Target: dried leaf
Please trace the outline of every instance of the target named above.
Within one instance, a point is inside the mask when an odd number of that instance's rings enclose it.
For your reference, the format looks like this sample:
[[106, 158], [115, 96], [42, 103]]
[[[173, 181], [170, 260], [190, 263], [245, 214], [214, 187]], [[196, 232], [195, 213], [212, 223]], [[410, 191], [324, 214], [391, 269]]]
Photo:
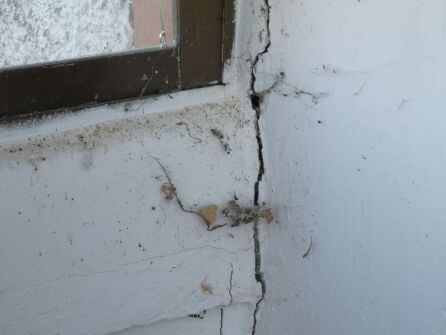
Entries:
[[211, 230], [216, 227], [218, 208], [216, 205], [211, 205], [201, 209], [199, 214], [202, 217], [206, 224], [208, 228], [208, 230]]

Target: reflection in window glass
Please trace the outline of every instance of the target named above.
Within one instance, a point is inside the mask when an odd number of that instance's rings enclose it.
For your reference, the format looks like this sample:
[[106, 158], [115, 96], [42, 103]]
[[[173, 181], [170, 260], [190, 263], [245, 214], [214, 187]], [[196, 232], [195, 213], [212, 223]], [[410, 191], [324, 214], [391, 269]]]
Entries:
[[55, 61], [127, 51], [140, 48], [157, 47], [166, 47], [174, 45], [174, 0], [41, 0], [37, 1], [23, 0], [0, 0], [0, 67], [16, 66]]
[[173, 15], [173, 0], [133, 0], [133, 46], [136, 48], [143, 48], [156, 45], [169, 46], [173, 44], [174, 40]]

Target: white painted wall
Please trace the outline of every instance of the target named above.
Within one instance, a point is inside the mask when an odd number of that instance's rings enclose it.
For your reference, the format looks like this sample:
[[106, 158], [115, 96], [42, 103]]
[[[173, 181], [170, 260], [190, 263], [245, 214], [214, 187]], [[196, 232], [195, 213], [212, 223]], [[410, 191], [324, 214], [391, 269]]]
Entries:
[[[261, 227], [262, 267], [266, 283], [266, 296], [257, 315], [256, 334], [345, 335], [444, 334], [446, 330], [446, 246], [444, 218], [446, 193], [443, 101], [446, 6], [442, 1], [369, 1], [271, 0], [270, 35], [259, 17], [262, 13], [260, 2], [240, 2], [234, 63], [224, 73], [228, 85], [128, 103], [94, 108], [37, 122], [0, 128], [0, 334], [100, 334], [139, 335], [171, 333], [190, 334], [252, 334], [254, 307], [260, 296], [260, 286], [254, 278], [254, 248], [252, 226], [206, 231], [200, 218], [182, 212], [174, 202], [166, 202], [159, 189], [165, 179], [153, 156], [159, 158], [168, 169], [184, 202], [197, 208], [214, 202], [222, 207], [237, 193], [243, 203], [251, 204], [258, 168], [255, 117], [248, 100], [249, 66], [271, 36], [271, 47], [259, 60], [255, 73], [257, 91], [269, 90], [262, 104], [261, 126], [266, 172], [260, 200], [272, 204], [278, 223]], [[222, 128], [232, 149], [231, 156], [225, 153], [209, 129]], [[212, 285], [212, 295], [202, 290], [201, 283]], [[187, 316], [208, 310], [202, 319]], [[303, 257], [313, 240], [308, 256]]]
[[[58, 129], [68, 124], [62, 115], [58, 120], [44, 122], [44, 127], [50, 128], [35, 136], [25, 136], [27, 128], [8, 131], [16, 137], [2, 141], [0, 150], [1, 220], [0, 263], [4, 269], [0, 278], [0, 328], [2, 334], [104, 334], [128, 328], [186, 316], [190, 314], [240, 303], [256, 303], [259, 289], [254, 278], [252, 227], [248, 225], [237, 228], [226, 227], [212, 232], [207, 231], [204, 222], [196, 215], [182, 212], [175, 201], [166, 201], [160, 187], [168, 181], [154, 157], [165, 165], [185, 207], [197, 210], [210, 204], [217, 204], [221, 209], [236, 195], [249, 205], [253, 198], [253, 183], [256, 173], [255, 143], [249, 106], [238, 100], [231, 99], [153, 114], [144, 112], [149, 102], [98, 108], [93, 113], [119, 112], [120, 118], [68, 130]], [[212, 128], [219, 128], [227, 137], [232, 152], [229, 156], [211, 133]], [[87, 110], [73, 117], [86, 122], [90, 116]], [[201, 288], [203, 284], [210, 285], [212, 293]], [[215, 88], [206, 93], [216, 96]]]
[[[254, 279], [254, 245], [252, 224], [235, 228], [227, 227], [209, 232], [199, 216], [183, 212], [175, 201], [166, 201], [160, 187], [168, 181], [154, 157], [164, 165], [176, 187], [184, 206], [196, 209], [212, 204], [222, 208], [237, 195], [242, 205], [252, 205], [258, 169], [257, 148], [254, 125], [255, 115], [247, 95], [249, 83], [249, 64], [245, 60], [255, 49], [250, 41], [251, 24], [245, 24], [237, 33], [234, 59], [225, 72], [226, 85], [83, 110], [34, 121], [0, 126], [0, 334], [5, 335], [32, 334], [56, 335], [109, 334], [129, 335], [150, 334], [207, 334], [244, 335], [252, 333], [254, 308], [261, 295], [259, 283]], [[229, 155], [210, 131], [218, 128], [225, 136], [231, 150]], [[238, 3], [239, 20], [251, 12], [250, 2]], [[205, 311], [202, 319], [188, 317]]]
[[[280, 224], [267, 227], [263, 243], [263, 268], [267, 282], [267, 297], [261, 315], [259, 334], [348, 335], [396, 334], [413, 335], [446, 334], [446, 180], [445, 176], [446, 158], [444, 95], [446, 84], [446, 5], [445, 1], [397, 0], [328, 1], [316, 0], [271, 0], [271, 48], [258, 72], [270, 79], [282, 70], [286, 78], [264, 102], [262, 123], [266, 157], [267, 181], [264, 185], [264, 196], [272, 201], [279, 217]], [[307, 258], [302, 257], [313, 238], [313, 246]]]

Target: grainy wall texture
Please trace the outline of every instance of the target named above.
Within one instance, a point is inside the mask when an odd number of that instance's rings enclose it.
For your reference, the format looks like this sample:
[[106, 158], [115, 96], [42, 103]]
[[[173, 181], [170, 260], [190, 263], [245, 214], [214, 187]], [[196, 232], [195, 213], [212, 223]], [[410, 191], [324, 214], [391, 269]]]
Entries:
[[34, 1], [22, 0], [1, 0], [0, 5], [0, 67], [11, 66], [16, 66], [102, 54], [113, 52], [130, 50], [133, 46], [133, 33], [131, 23], [131, 0], [38, 0]]

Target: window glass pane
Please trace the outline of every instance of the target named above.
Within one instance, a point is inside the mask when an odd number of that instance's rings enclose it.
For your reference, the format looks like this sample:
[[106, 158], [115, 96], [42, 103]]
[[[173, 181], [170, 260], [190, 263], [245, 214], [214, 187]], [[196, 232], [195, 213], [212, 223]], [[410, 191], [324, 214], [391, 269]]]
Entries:
[[83, 57], [129, 51], [136, 49], [153, 47], [157, 48], [170, 47], [175, 44], [176, 18], [176, 5], [175, 0], [0, 0], [0, 67], [8, 67], [50, 62]]

